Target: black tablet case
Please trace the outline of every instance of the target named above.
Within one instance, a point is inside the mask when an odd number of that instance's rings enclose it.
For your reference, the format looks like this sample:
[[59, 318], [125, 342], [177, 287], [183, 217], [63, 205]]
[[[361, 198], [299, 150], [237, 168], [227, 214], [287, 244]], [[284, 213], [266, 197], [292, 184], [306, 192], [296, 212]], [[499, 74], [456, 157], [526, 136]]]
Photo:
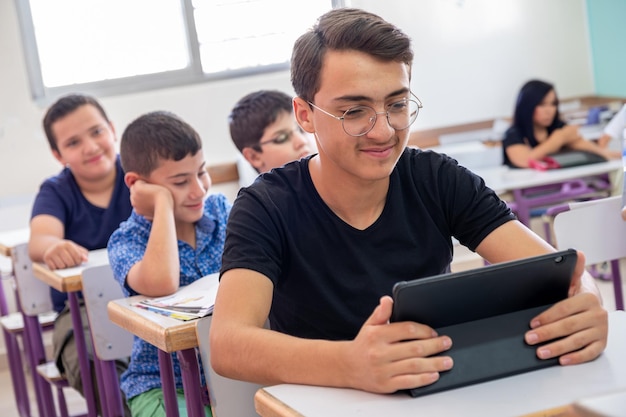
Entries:
[[549, 155], [552, 160], [558, 164], [560, 168], [565, 168], [598, 163], [608, 161], [603, 157], [594, 153], [586, 151], [574, 150], [569, 150]]
[[558, 363], [558, 359], [541, 360], [536, 357], [537, 345], [532, 346], [525, 344], [524, 335], [530, 328], [530, 320], [556, 302], [566, 298], [577, 257], [575, 250], [570, 250], [504, 263], [486, 266], [482, 268], [397, 283], [393, 289], [394, 306], [391, 321], [414, 321], [426, 324], [436, 329], [439, 334], [450, 336], [453, 342], [452, 348], [441, 354], [451, 356], [454, 361], [453, 369], [440, 373], [440, 379], [433, 384], [409, 390], [409, 394], [414, 397], [460, 387], [551, 366]]

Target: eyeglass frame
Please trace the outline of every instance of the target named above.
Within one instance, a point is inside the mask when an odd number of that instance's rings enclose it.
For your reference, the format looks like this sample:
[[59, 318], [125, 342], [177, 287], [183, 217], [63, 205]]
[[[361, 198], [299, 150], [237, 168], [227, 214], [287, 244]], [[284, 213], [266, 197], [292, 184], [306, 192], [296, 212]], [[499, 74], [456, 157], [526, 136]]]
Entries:
[[[337, 120], [341, 121], [342, 127], [345, 133], [353, 137], [360, 137], [365, 135], [371, 131], [375, 126], [379, 114], [386, 114], [386, 119], [390, 127], [397, 130], [404, 130], [411, 126], [417, 119], [419, 112], [423, 107], [421, 100], [414, 94], [410, 92], [411, 98], [406, 98], [390, 104], [398, 103], [402, 101], [411, 102], [415, 102], [417, 105], [417, 113], [414, 120], [409, 123], [409, 125], [402, 129], [398, 129], [391, 125], [389, 118], [389, 110], [382, 112], [377, 112], [373, 107], [365, 105], [355, 105], [344, 111], [342, 117], [336, 116], [316, 105], [311, 101], [307, 101], [308, 104], [325, 114], [332, 117]], [[345, 127], [344, 122], [347, 113], [357, 107], [363, 107], [370, 108], [374, 113], [374, 119], [369, 129], [359, 135], [355, 135], [348, 132]]]
[[[302, 129], [298, 126], [296, 129], [292, 129], [288, 131], [283, 131], [274, 137], [266, 140], [262, 142], [258, 142], [255, 146], [260, 150], [261, 146], [264, 145], [271, 144], [280, 145], [288, 143], [292, 138], [295, 133], [298, 132], [303, 133]], [[282, 137], [287, 137], [283, 140], [279, 139]]]

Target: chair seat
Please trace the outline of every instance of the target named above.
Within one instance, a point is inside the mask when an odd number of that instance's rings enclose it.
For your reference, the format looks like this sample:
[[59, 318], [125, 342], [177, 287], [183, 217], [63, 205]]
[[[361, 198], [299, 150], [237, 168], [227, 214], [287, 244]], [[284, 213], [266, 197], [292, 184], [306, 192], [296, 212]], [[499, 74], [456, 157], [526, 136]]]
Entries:
[[[7, 315], [0, 318], [0, 322], [3, 328], [7, 331], [11, 333], [22, 333], [24, 330], [24, 325], [22, 313], [16, 312]], [[52, 310], [51, 312], [38, 315], [39, 322], [44, 329], [53, 326], [55, 320], [58, 314]]]
[[66, 384], [68, 383], [64, 375], [60, 373], [56, 365], [53, 361], [51, 361], [39, 365], [36, 367], [37, 373], [41, 376], [47, 381], [55, 385]]

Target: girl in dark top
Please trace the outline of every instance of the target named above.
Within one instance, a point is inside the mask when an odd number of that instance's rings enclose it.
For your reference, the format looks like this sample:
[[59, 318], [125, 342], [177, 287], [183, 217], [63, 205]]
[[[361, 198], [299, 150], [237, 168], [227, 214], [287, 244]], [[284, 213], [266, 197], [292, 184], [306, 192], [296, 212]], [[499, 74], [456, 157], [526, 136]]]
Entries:
[[558, 109], [558, 97], [552, 84], [538, 80], [531, 80], [526, 83], [519, 92], [514, 113], [512, 126], [506, 131], [502, 145], [504, 164], [519, 168], [528, 168], [530, 160], [540, 160], [548, 155], [567, 149], [583, 150], [598, 154], [607, 159], [621, 159], [621, 153], [601, 147], [592, 141], [585, 140], [580, 134], [577, 126], [565, 124], [560, 117]]

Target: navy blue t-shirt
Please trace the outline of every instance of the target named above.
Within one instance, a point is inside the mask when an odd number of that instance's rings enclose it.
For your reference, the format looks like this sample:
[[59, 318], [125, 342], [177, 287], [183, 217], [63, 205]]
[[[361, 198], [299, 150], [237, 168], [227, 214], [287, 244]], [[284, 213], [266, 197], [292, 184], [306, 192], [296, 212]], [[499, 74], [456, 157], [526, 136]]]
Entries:
[[[116, 162], [116, 175], [115, 186], [109, 206], [105, 208], [98, 207], [89, 202], [82, 193], [72, 173], [69, 168], [64, 168], [59, 174], [44, 181], [35, 199], [32, 211], [31, 218], [42, 214], [54, 216], [64, 224], [65, 232], [64, 238], [73, 241], [89, 250], [93, 250], [106, 248], [110, 235], [119, 227], [120, 223], [128, 218], [132, 211], [129, 189], [124, 182], [124, 173], [118, 156]], [[51, 288], [51, 294], [54, 308], [58, 313], [64, 308], [68, 295]]]

